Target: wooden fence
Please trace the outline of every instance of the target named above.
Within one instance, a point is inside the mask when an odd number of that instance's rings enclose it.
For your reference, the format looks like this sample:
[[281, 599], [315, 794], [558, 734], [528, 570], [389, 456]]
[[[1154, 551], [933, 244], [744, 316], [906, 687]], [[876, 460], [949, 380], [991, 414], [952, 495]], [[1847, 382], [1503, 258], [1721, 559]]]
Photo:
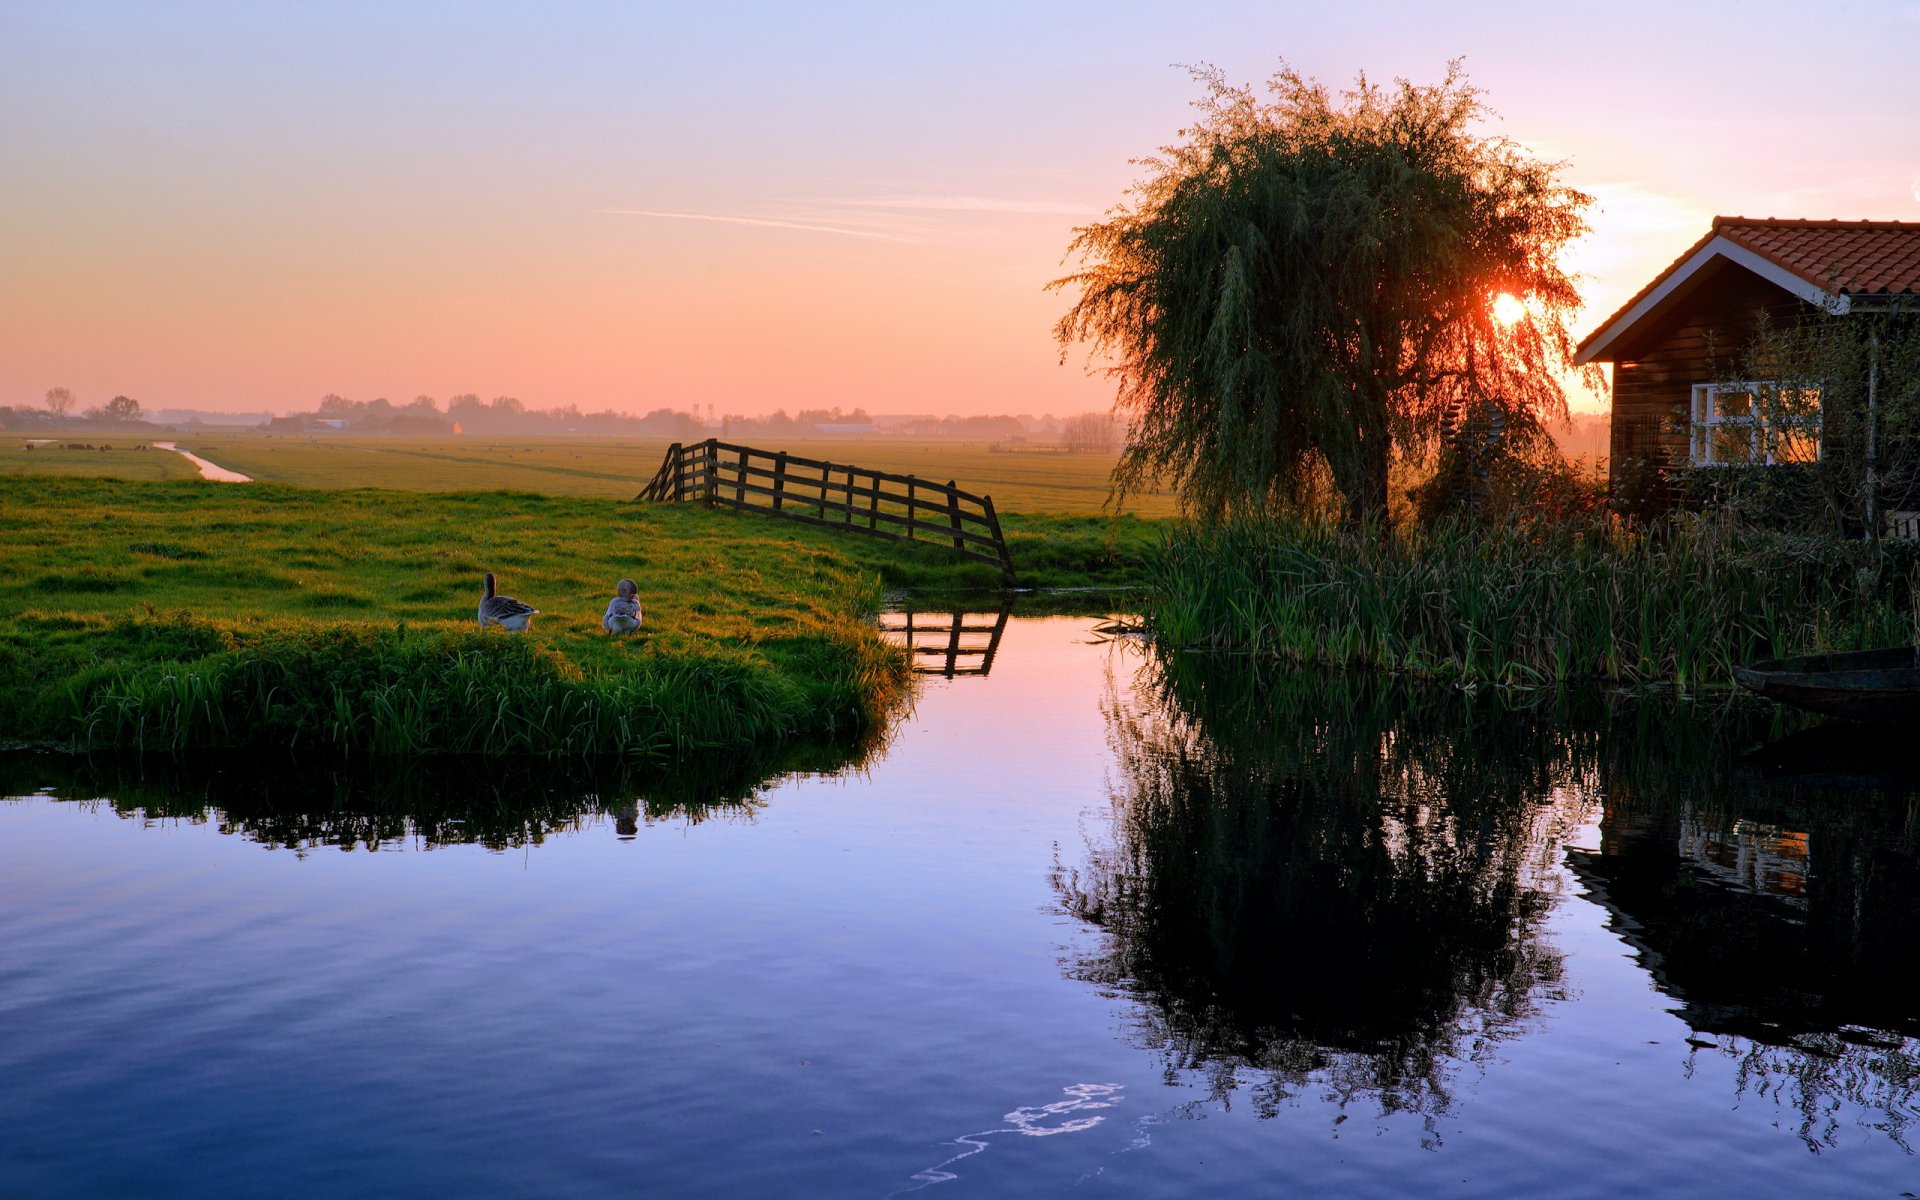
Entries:
[[921, 540], [948, 545], [958, 554], [998, 566], [1009, 585], [1015, 581], [1014, 569], [991, 498], [959, 489], [952, 480], [944, 484], [845, 464], [832, 463], [708, 439], [691, 445], [671, 444], [660, 467], [635, 500], [688, 501], [764, 513], [819, 526], [895, 540]]
[[1011, 611], [1010, 600], [995, 611], [956, 611], [918, 612], [911, 610], [892, 611], [879, 614], [879, 630], [908, 651], [914, 673], [946, 676], [989, 675]]

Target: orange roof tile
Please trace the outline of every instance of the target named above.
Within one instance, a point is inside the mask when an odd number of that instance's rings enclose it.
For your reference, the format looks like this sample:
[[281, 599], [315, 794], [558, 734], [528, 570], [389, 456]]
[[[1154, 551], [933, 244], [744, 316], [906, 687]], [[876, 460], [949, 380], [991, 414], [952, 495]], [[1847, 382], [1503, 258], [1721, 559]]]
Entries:
[[1820, 287], [1853, 295], [1920, 294], [1920, 222], [1763, 219], [1717, 217], [1714, 231]]
[[1579, 343], [1574, 362], [1604, 361], [1623, 333], [1651, 315], [1645, 306], [1656, 303], [1703, 263], [1695, 256], [1720, 239], [1761, 259], [1783, 273], [1775, 282], [1797, 279], [1809, 288], [1802, 296], [1814, 303], [1835, 292], [1858, 298], [1920, 295], [1920, 222], [1750, 218], [1717, 216], [1710, 230]]

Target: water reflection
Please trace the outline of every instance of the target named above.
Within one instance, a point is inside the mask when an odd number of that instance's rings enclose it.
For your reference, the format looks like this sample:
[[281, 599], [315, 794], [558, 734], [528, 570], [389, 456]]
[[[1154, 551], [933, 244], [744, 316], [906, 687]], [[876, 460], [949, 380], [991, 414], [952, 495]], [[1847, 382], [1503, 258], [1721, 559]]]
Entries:
[[986, 676], [990, 673], [1013, 607], [1013, 598], [1009, 595], [995, 608], [943, 608], [929, 611], [903, 607], [881, 613], [877, 621], [881, 633], [908, 653], [913, 673], [954, 678], [958, 676]]
[[41, 795], [63, 801], [103, 805], [131, 820], [212, 823], [222, 832], [301, 853], [320, 848], [354, 849], [475, 844], [499, 850], [533, 844], [604, 821], [623, 839], [635, 836], [642, 825], [669, 819], [690, 822], [752, 815], [761, 807], [761, 794], [771, 781], [793, 771], [833, 773], [850, 768], [845, 751], [820, 747], [770, 761], [700, 759], [665, 770], [611, 760], [559, 763], [542, 760], [437, 758], [306, 762], [279, 756], [232, 756], [215, 759], [20, 753], [0, 755], [0, 796]]
[[1867, 733], [1836, 725], [1807, 731], [1753, 753], [1715, 785], [1682, 792], [1666, 787], [1645, 763], [1620, 764], [1610, 774], [1597, 848], [1570, 854], [1569, 866], [1688, 1026], [1697, 1052], [1731, 1059], [1740, 1097], [1768, 1098], [1795, 1116], [1795, 1130], [1812, 1150], [1837, 1145], [1842, 1129], [1837, 1100], [1878, 1115], [1877, 1128], [1907, 1147], [1920, 1103], [1920, 1007], [1909, 981], [1920, 962], [1920, 854], [1920, 801], [1885, 752], [1846, 754]]
[[1058, 866], [1054, 885], [1064, 910], [1100, 929], [1099, 947], [1068, 962], [1069, 975], [1133, 994], [1142, 1002], [1137, 1038], [1162, 1054], [1168, 1074], [1207, 1079], [1219, 1100], [1249, 1099], [1265, 1115], [1310, 1090], [1342, 1107], [1360, 1097], [1432, 1120], [1457, 1102], [1462, 1073], [1476, 1071], [1566, 994], [1564, 956], [1544, 930], [1552, 906], [1576, 892], [1595, 900], [1693, 1031], [1691, 1052], [1737, 1055], [1739, 1087], [1799, 1111], [1810, 1145], [1833, 1138], [1832, 1100], [1859, 1104], [1896, 1141], [1912, 1129], [1920, 1084], [1920, 1002], [1903, 982], [1920, 962], [1920, 864], [1914, 855], [1920, 820], [1911, 791], [1841, 789], [1826, 775], [1807, 783], [1756, 772], [1734, 750], [1767, 740], [1773, 716], [1763, 710], [1682, 711], [1622, 701], [1513, 707], [1443, 691], [1421, 692], [1367, 678], [1272, 672], [1185, 656], [1147, 666], [1131, 692], [1114, 687], [1105, 701], [1116, 761], [1110, 824], [1078, 864]]

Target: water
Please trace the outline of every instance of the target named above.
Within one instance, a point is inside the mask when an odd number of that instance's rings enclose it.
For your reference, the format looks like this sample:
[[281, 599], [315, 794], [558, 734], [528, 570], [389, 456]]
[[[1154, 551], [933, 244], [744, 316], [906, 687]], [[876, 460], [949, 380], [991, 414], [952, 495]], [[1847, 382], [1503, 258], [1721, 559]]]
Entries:
[[181, 455], [197, 467], [202, 477], [210, 481], [243, 483], [252, 481], [251, 477], [221, 466], [178, 447], [176, 443], [168, 441], [152, 443], [157, 448], [172, 451]]
[[1914, 993], [1920, 816], [1900, 761], [1816, 733], [1755, 756], [1771, 717], [1648, 703], [1512, 711], [1490, 701], [1326, 678], [1209, 671], [1187, 658], [1165, 671], [1129, 643], [1096, 644], [1090, 621], [966, 619], [994, 653], [933, 654], [917, 707], [863, 767], [766, 781], [683, 771], [659, 780], [531, 767], [418, 766], [401, 772], [1, 759], [0, 893], [0, 1195], [1141, 1196], [1896, 1196], [1919, 1190], [1920, 1000]]

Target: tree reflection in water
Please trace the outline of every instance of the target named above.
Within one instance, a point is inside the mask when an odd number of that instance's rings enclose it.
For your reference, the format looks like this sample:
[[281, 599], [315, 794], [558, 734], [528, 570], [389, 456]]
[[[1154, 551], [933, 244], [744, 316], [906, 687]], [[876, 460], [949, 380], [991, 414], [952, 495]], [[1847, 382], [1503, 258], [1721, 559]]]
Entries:
[[635, 837], [641, 824], [666, 819], [690, 821], [750, 816], [761, 807], [760, 793], [772, 780], [794, 772], [837, 773], [856, 768], [885, 746], [883, 734], [860, 746], [803, 748], [774, 760], [698, 760], [662, 768], [613, 760], [561, 761], [436, 757], [401, 759], [299, 761], [283, 756], [227, 756], [216, 759], [31, 753], [0, 755], [0, 797], [35, 791], [63, 801], [106, 805], [129, 820], [213, 822], [220, 831], [303, 854], [319, 848], [374, 849], [411, 843], [424, 848], [471, 843], [499, 851], [536, 843], [608, 819], [619, 837]]
[[1253, 1074], [1252, 1101], [1265, 1113], [1311, 1083], [1341, 1101], [1373, 1095], [1385, 1109], [1441, 1115], [1450, 1104], [1450, 1077], [1464, 1063], [1484, 1063], [1503, 1035], [1523, 1023], [1561, 982], [1561, 959], [1538, 933], [1552, 893], [1547, 851], [1582, 810], [1577, 795], [1559, 787], [1546, 758], [1512, 724], [1491, 722], [1480, 740], [1465, 740], [1440, 708], [1402, 709], [1396, 694], [1341, 677], [1273, 675], [1244, 666], [1210, 672], [1189, 655], [1143, 675], [1131, 705], [1111, 691], [1106, 705], [1118, 764], [1111, 843], [1094, 849], [1083, 867], [1056, 876], [1065, 909], [1106, 931], [1102, 950], [1070, 966], [1080, 979], [1132, 989], [1145, 1000], [1143, 1035], [1165, 1053], [1169, 1071], [1207, 1071], [1222, 1099]]
[[[1768, 737], [1771, 713], [1614, 701], [1522, 707], [1352, 675], [1307, 674], [1180, 656], [1146, 665], [1130, 694], [1112, 687], [1105, 702], [1116, 759], [1110, 826], [1078, 866], [1057, 865], [1054, 883], [1064, 910], [1101, 930], [1099, 949], [1068, 961], [1070, 975], [1138, 997], [1139, 1038], [1162, 1054], [1170, 1076], [1197, 1076], [1225, 1103], [1244, 1096], [1265, 1116], [1310, 1091], [1342, 1108], [1359, 1099], [1424, 1115], [1429, 1139], [1455, 1100], [1461, 1072], [1485, 1069], [1500, 1044], [1566, 993], [1562, 959], [1541, 929], [1561, 892], [1578, 889], [1597, 901], [1705, 1047], [1740, 1058], [1737, 1087], [1800, 1112], [1810, 1145], [1832, 1137], [1831, 1098], [1872, 1110], [1862, 1121], [1900, 1140], [1915, 1121], [1918, 1002], [1894, 980], [1920, 960], [1911, 912], [1919, 896], [1911, 802], [1878, 790], [1863, 797], [1740, 777], [1736, 751]], [[1769, 874], [1728, 842], [1771, 838], [1781, 860]], [[1601, 849], [1565, 854], [1569, 833], [1597, 820]], [[1728, 854], [1763, 886], [1743, 892], [1726, 881]]]

